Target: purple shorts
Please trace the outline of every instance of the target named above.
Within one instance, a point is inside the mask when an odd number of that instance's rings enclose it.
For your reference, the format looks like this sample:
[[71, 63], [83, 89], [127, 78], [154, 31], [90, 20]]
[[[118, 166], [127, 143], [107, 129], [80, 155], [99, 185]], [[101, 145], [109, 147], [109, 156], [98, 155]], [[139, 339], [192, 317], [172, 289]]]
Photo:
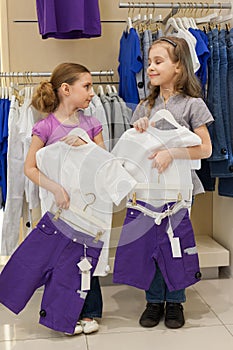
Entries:
[[26, 238], [13, 254], [0, 275], [0, 302], [12, 311], [17, 314], [23, 309], [37, 288], [44, 285], [44, 290], [40, 313], [40, 323], [54, 330], [69, 333], [73, 333], [78, 319], [84, 304], [87, 291], [80, 291], [81, 281], [81, 274], [77, 265], [84, 254], [84, 244], [86, 244], [86, 255], [92, 266], [91, 273], [91, 277], [95, 269], [103, 245], [103, 241], [93, 242], [94, 238], [87, 234], [75, 230], [60, 219], [56, 222], [52, 220], [53, 214], [47, 212], [41, 219], [37, 225]]
[[[193, 230], [188, 211], [187, 209], [182, 209], [177, 213], [170, 216], [170, 223], [173, 229], [174, 237], [178, 237], [180, 242], [181, 257], [173, 257], [171, 245], [167, 231], [169, 217], [164, 218], [160, 225], [155, 224], [154, 219], [146, 215], [135, 209], [127, 209], [127, 212], [116, 253], [113, 276], [113, 282], [130, 285], [144, 290], [148, 290], [154, 277], [156, 270], [156, 266], [155, 262], [157, 262], [169, 290], [172, 291], [183, 289], [199, 281], [201, 276], [198, 257]], [[140, 201], [136, 201], [140, 204], [148, 208], [157, 212], [161, 212], [167, 208], [167, 206], [157, 208]]]

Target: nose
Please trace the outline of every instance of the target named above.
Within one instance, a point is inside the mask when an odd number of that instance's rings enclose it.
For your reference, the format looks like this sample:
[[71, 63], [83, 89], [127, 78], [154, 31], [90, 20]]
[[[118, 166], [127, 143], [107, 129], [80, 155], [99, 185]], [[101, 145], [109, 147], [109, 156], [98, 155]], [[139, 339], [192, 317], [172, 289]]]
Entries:
[[92, 98], [95, 94], [93, 86], [90, 90], [90, 95]]

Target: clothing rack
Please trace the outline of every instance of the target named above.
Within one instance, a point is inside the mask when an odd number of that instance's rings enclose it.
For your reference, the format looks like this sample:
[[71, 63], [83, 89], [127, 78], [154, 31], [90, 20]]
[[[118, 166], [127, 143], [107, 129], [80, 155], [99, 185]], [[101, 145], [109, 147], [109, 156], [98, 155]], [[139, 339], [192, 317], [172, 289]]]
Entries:
[[[29, 78], [36, 77], [50, 77], [52, 73], [48, 72], [0, 72], [0, 78], [5, 77], [14, 77], [18, 78], [23, 77]], [[102, 71], [94, 71], [90, 73], [92, 74], [90, 75], [99, 77], [104, 76], [108, 77], [109, 76], [113, 76], [115, 71], [111, 70], [104, 71], [100, 70]]]
[[184, 9], [201, 9], [201, 10], [205, 9], [209, 10], [210, 9], [220, 9], [218, 10], [227, 9], [231, 9], [233, 4], [229, 3], [212, 3], [214, 4], [205, 3], [199, 2], [201, 3], [192, 2], [194, 3], [187, 2], [189, 3], [179, 3], [181, 2], [175, 3], [154, 3], [156, 2], [148, 3], [132, 3], [134, 2], [123, 3], [119, 2], [119, 8], [157, 8]]

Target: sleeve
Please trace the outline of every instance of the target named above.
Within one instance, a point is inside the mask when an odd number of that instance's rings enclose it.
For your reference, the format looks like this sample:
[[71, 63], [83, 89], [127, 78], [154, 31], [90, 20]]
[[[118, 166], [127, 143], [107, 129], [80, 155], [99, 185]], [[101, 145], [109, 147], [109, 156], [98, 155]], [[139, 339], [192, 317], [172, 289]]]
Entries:
[[130, 123], [131, 125], [140, 118], [146, 116], [146, 104], [144, 103], [139, 103], [136, 108], [130, 121]]
[[33, 126], [32, 131], [32, 135], [36, 135], [37, 136], [45, 143], [47, 142], [49, 136], [50, 128], [50, 127], [47, 122], [46, 118], [41, 120], [40, 120]]
[[190, 123], [192, 130], [194, 130], [199, 127], [203, 125], [209, 126], [214, 120], [214, 119], [206, 104], [205, 103], [202, 98], [196, 98], [194, 99], [193, 99], [191, 104], [190, 107]]
[[92, 134], [93, 138], [100, 133], [103, 129], [102, 125], [99, 120], [95, 117], [91, 116], [93, 117], [88, 117], [91, 118], [92, 130]]
[[104, 180], [104, 190], [107, 192], [113, 203], [118, 206], [120, 203], [135, 186], [137, 182], [124, 168], [121, 164], [118, 159], [112, 157], [111, 161], [106, 162], [105, 164], [98, 173], [98, 178]]
[[138, 35], [136, 31], [135, 30], [134, 34], [132, 46], [133, 47], [132, 58], [132, 64], [131, 68], [134, 73], [136, 73], [140, 72], [143, 67], [142, 59], [142, 55], [140, 45], [140, 40]]

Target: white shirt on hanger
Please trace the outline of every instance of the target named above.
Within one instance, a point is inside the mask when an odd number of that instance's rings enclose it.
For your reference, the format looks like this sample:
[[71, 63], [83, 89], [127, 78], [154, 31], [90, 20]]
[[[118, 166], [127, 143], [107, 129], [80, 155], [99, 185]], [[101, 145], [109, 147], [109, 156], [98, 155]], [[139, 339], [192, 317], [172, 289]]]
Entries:
[[111, 152], [121, 160], [126, 170], [134, 177], [137, 182], [136, 188], [137, 198], [156, 206], [169, 202], [177, 200], [178, 195], [182, 194], [182, 199], [190, 201], [192, 194], [193, 185], [192, 182], [191, 169], [199, 167], [199, 162], [183, 159], [174, 159], [167, 169], [163, 173], [159, 174], [156, 168], [152, 168], [152, 162], [148, 157], [155, 151], [177, 147], [185, 147], [197, 145], [201, 144], [201, 140], [196, 134], [181, 126], [176, 129], [162, 130], [149, 126], [145, 132], [141, 133], [137, 131], [133, 128], [126, 131]]
[[[108, 254], [112, 220], [113, 204], [119, 205], [121, 201], [132, 189], [136, 183], [133, 177], [124, 169], [119, 161], [111, 154], [92, 142], [84, 130], [77, 128], [70, 132], [82, 138], [88, 143], [77, 147], [71, 146], [63, 142], [58, 142], [45, 147], [39, 150], [36, 155], [37, 165], [40, 170], [51, 179], [62, 185], [66, 190], [70, 197], [70, 207], [74, 206], [97, 220], [102, 222], [104, 227], [101, 227], [104, 232], [100, 239], [104, 242], [103, 248], [94, 275], [105, 276], [109, 270], [108, 263]], [[76, 214], [71, 210], [63, 210], [61, 218], [67, 220], [67, 223], [75, 229], [95, 236], [100, 228]], [[40, 194], [42, 209], [42, 214], [50, 210], [54, 202], [54, 197], [52, 193], [40, 187]]]

